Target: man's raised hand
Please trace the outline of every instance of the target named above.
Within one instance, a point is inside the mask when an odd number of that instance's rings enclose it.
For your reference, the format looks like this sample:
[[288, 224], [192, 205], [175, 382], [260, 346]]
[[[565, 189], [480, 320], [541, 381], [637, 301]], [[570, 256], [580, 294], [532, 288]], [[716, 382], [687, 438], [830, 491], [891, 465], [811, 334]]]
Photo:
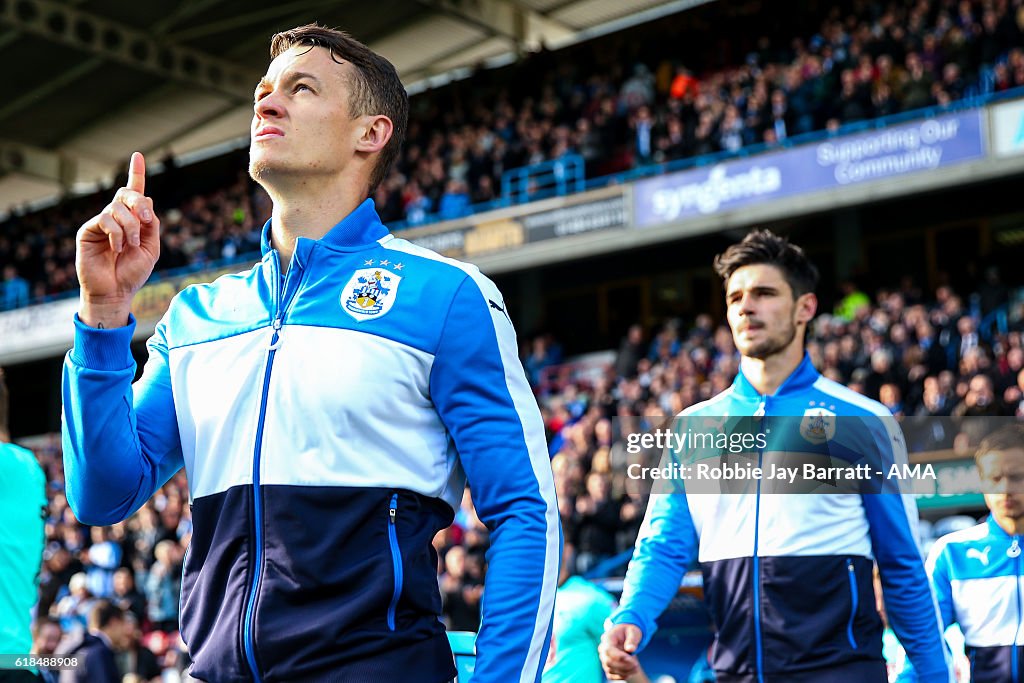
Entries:
[[152, 200], [145, 196], [145, 161], [142, 153], [136, 152], [131, 157], [127, 185], [118, 190], [111, 203], [79, 229], [77, 236], [76, 268], [81, 288], [81, 305], [79, 316], [86, 325], [97, 327], [117, 327], [127, 324], [133, 296], [147, 281], [159, 257], [160, 246], [159, 221], [154, 211]]

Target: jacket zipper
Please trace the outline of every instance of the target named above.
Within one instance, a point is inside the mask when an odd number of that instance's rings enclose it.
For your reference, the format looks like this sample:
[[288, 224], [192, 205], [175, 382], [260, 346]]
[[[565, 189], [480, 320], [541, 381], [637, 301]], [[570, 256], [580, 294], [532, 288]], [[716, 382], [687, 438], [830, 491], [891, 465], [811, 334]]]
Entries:
[[388, 534], [394, 572], [394, 585], [392, 598], [387, 613], [387, 623], [390, 631], [396, 631], [395, 615], [403, 584], [403, 573], [402, 560], [397, 538], [396, 524], [398, 501], [398, 493], [392, 495], [389, 507], [389, 515]]
[[1021, 569], [1020, 564], [1020, 560], [1021, 550], [1019, 537], [1014, 536], [1011, 547], [1008, 551], [1009, 555], [1014, 558], [1016, 586], [1017, 592], [1017, 626], [1014, 639], [1011, 645], [1011, 659], [1012, 679], [1013, 683], [1019, 683], [1019, 658], [1017, 640], [1020, 631], [1022, 619], [1024, 615], [1024, 606], [1022, 606], [1022, 594], [1020, 584]]
[[[761, 488], [761, 481], [758, 477], [755, 501], [755, 520], [753, 562], [753, 589], [755, 644], [756, 667], [758, 683], [764, 683], [763, 664], [763, 652], [761, 622], [760, 567], [758, 549], [759, 515]], [[759, 432], [764, 433], [764, 423], [767, 412], [768, 395], [762, 396], [761, 402], [754, 416], [760, 417]], [[763, 460], [764, 448], [758, 448], [758, 467], [763, 469]]]
[[847, 568], [851, 599], [852, 603], [847, 630], [848, 639], [853, 650], [859, 649], [854, 634], [854, 623], [859, 601], [856, 579], [855, 568], [851, 558], [847, 558]]
[[[284, 296], [288, 294], [289, 284], [295, 280], [294, 273], [297, 269], [294, 256], [282, 290], [279, 255], [275, 249], [271, 258], [275, 302], [272, 326], [273, 332], [268, 347], [254, 448], [253, 467], [253, 489], [254, 513], [252, 523], [254, 534], [254, 569], [246, 600], [246, 606], [243, 629], [243, 643], [245, 656], [253, 678], [257, 683], [261, 681], [255, 651], [255, 631], [254, 616], [259, 583], [262, 577], [263, 554], [262, 500], [260, 486], [260, 467], [262, 451], [262, 445], [271, 376], [276, 351], [282, 345], [282, 322], [285, 310]], [[294, 296], [294, 291], [288, 297]]]

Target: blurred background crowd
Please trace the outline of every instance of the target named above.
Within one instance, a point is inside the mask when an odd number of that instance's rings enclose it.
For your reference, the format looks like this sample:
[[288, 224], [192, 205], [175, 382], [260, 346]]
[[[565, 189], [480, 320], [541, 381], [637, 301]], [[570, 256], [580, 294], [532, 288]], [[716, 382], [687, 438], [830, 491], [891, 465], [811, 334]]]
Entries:
[[[755, 145], [777, 145], [802, 134], [926, 107], [943, 107], [963, 98], [1024, 86], [1024, 3], [1018, 0], [923, 0], [889, 3], [861, 0], [833, 7], [814, 29], [795, 35], [793, 25], [780, 22], [771, 34], [758, 24], [738, 25], [714, 43], [712, 52], [684, 58], [678, 44], [676, 18], [587, 42], [557, 54], [542, 50], [505, 69], [480, 70], [471, 77], [413, 97], [407, 143], [393, 170], [378, 189], [374, 200], [384, 223], [409, 225], [466, 215], [473, 205], [500, 199], [503, 172], [575, 153], [584, 159], [588, 178], [714, 153], [736, 153]], [[165, 159], [166, 176], [153, 192], [162, 221], [162, 254], [157, 271], [229, 261], [258, 252], [260, 228], [269, 217], [270, 199], [245, 175], [245, 154], [235, 155], [220, 184], [185, 193], [184, 171]], [[78, 227], [110, 200], [108, 191], [39, 211], [16, 213], [0, 224], [0, 311], [76, 289], [73, 240]]]

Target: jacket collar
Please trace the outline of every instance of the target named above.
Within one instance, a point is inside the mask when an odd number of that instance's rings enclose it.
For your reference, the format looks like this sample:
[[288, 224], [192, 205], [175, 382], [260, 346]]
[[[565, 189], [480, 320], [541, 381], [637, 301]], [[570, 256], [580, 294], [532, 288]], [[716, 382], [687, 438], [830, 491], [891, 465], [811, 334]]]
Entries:
[[991, 512], [987, 517], [986, 522], [989, 528], [989, 533], [998, 537], [1009, 539], [1015, 538], [998, 524]]
[[[376, 211], [373, 199], [369, 198], [362, 202], [359, 206], [326, 233], [319, 241], [331, 246], [343, 248], [349, 248], [369, 244], [376, 241], [389, 234], [388, 230], [381, 222]], [[272, 250], [271, 233], [272, 218], [264, 224], [261, 237], [261, 252], [264, 257]]]
[[[821, 375], [812, 364], [809, 354], [805, 351], [804, 358], [794, 371], [784, 381], [773, 395], [774, 398], [785, 398], [792, 395], [804, 393], [809, 390]], [[733, 383], [733, 390], [743, 397], [759, 399], [763, 396], [749, 381], [740, 369]]]

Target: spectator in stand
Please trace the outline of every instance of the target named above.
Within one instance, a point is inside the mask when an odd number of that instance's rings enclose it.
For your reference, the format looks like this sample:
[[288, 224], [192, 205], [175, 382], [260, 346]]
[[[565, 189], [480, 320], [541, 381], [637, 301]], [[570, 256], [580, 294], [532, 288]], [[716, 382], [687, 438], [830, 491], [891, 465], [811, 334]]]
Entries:
[[900, 418], [905, 416], [901, 391], [898, 385], [894, 383], [886, 383], [881, 386], [879, 392], [879, 402], [883, 405], [895, 416]]
[[950, 415], [953, 407], [950, 404], [949, 397], [941, 391], [939, 380], [936, 376], [929, 376], [924, 379], [923, 384], [924, 390], [922, 396], [922, 402], [915, 414], [919, 416], [942, 417]]
[[88, 631], [78, 633], [60, 646], [58, 656], [76, 657], [79, 661], [78, 666], [61, 672], [60, 683], [121, 683], [122, 677], [116, 662], [116, 653], [123, 651], [129, 644], [131, 626], [119, 608], [105, 600], [99, 600], [91, 607], [88, 617]]
[[845, 281], [840, 286], [842, 297], [836, 306], [834, 312], [835, 316], [843, 322], [850, 322], [859, 318], [862, 310], [869, 308], [871, 303], [870, 299], [866, 294], [859, 290], [854, 282], [850, 281]]
[[466, 184], [463, 180], [451, 179], [447, 183], [445, 192], [440, 199], [439, 212], [439, 217], [443, 220], [450, 220], [464, 216], [469, 213], [470, 198]]
[[1013, 414], [1018, 417], [1024, 417], [1024, 369], [1017, 375], [1017, 384], [1006, 389], [1004, 393], [1004, 400], [1006, 403], [1009, 411], [1013, 411]]
[[3, 268], [3, 279], [0, 283], [0, 310], [11, 310], [28, 304], [30, 294], [28, 281], [19, 276], [17, 269], [12, 265], [8, 265]]
[[615, 363], [616, 376], [627, 378], [635, 377], [637, 370], [637, 362], [643, 357], [646, 346], [643, 341], [643, 329], [638, 323], [629, 327], [626, 337], [622, 340]]
[[574, 545], [578, 550], [576, 561], [577, 570], [583, 575], [616, 553], [616, 535], [620, 525], [621, 505], [617, 500], [613, 500], [611, 494], [611, 483], [607, 475], [597, 472], [591, 472], [586, 479], [586, 492], [576, 499], [576, 536]]
[[900, 380], [893, 366], [893, 352], [888, 348], [879, 348], [871, 354], [871, 370], [865, 380], [865, 395], [878, 401], [881, 387], [886, 384], [898, 385]]
[[33, 635], [31, 651], [34, 654], [43, 656], [52, 655], [56, 650], [61, 641], [63, 634], [59, 621], [51, 617], [40, 617], [35, 622], [32, 629]]
[[148, 618], [154, 629], [167, 632], [176, 631], [178, 624], [178, 612], [181, 582], [181, 559], [178, 545], [172, 540], [162, 540], [155, 546], [154, 553], [156, 560], [150, 568], [144, 583], [144, 588], [149, 608]]
[[992, 417], [1004, 414], [997, 402], [991, 378], [986, 375], [979, 374], [970, 379], [968, 391], [964, 398], [952, 411], [953, 417]]
[[444, 602], [444, 612], [449, 630], [458, 631], [476, 631], [480, 624], [479, 585], [470, 583], [466, 574], [466, 550], [464, 546], [457, 545], [448, 549], [444, 557], [445, 571], [441, 578], [440, 586]]
[[650, 164], [653, 160], [655, 151], [654, 138], [654, 129], [655, 123], [649, 107], [645, 105], [639, 107], [630, 121], [630, 126], [632, 130], [634, 146], [633, 152], [634, 158], [634, 166], [642, 166]]
[[87, 583], [90, 593], [97, 598], [108, 598], [113, 592], [113, 585], [114, 573], [120, 565], [122, 556], [122, 550], [119, 544], [111, 540], [112, 535], [110, 527], [90, 527], [91, 544], [85, 554]]
[[125, 635], [122, 649], [116, 653], [116, 660], [119, 671], [123, 678], [122, 683], [129, 677], [134, 677], [140, 683], [161, 683], [161, 668], [155, 654], [142, 643], [142, 633], [137, 620], [133, 614], [125, 612]]
[[552, 347], [549, 339], [544, 335], [533, 340], [532, 349], [524, 364], [528, 377], [532, 385], [537, 385], [540, 381], [542, 371], [546, 368], [557, 363], [560, 359], [560, 355], [557, 349]]
[[57, 602], [55, 615], [60, 619], [61, 627], [65, 633], [84, 631], [88, 626], [88, 616], [96, 601], [94, 597], [89, 593], [86, 574], [79, 572], [71, 577], [68, 584], [69, 592]]
[[[58, 621], [50, 617], [42, 617], [36, 619], [33, 625], [33, 637], [31, 649], [31, 653], [38, 657], [46, 657], [55, 655], [63, 637], [63, 632]], [[59, 671], [51, 669], [39, 669], [36, 680], [42, 683], [59, 683]]]
[[147, 608], [146, 597], [136, 589], [134, 576], [131, 570], [125, 567], [121, 567], [115, 571], [113, 578], [113, 588], [109, 599], [123, 611], [134, 616], [138, 624], [144, 623], [147, 618]]
[[[43, 564], [40, 580], [39, 603], [37, 607], [37, 614], [51, 614], [51, 608], [55, 608], [58, 600], [66, 594], [72, 576], [83, 571], [84, 567], [79, 560], [73, 558], [66, 548], [59, 541], [51, 540], [47, 545], [43, 553]], [[49, 533], [48, 539], [56, 535], [55, 530]]]

